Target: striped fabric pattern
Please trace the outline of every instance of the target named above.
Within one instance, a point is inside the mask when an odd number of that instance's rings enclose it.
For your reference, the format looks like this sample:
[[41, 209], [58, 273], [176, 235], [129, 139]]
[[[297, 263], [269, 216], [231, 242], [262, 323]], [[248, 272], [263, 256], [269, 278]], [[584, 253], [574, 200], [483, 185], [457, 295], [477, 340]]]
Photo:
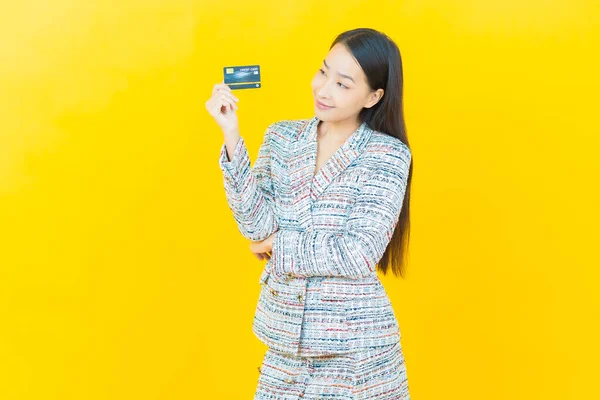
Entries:
[[307, 357], [350, 353], [363, 349], [400, 343], [400, 329], [388, 296], [379, 279], [375, 269], [391, 238], [401, 210], [412, 154], [405, 144], [392, 136], [373, 130], [364, 122], [315, 174], [318, 116], [308, 119], [279, 121], [270, 125], [265, 132], [256, 162], [251, 166], [244, 138], [240, 138], [229, 161], [224, 143], [221, 148], [219, 164], [223, 174], [226, 198], [240, 232], [247, 240], [263, 240], [275, 232], [271, 259], [266, 264], [258, 281], [262, 284], [252, 328], [256, 336], [271, 349], [287, 354]]
[[410, 396], [405, 362], [401, 346], [398, 342], [387, 346], [363, 349], [362, 351], [342, 355], [315, 357], [298, 357], [268, 349], [261, 364], [254, 400], [296, 400], [300, 399], [323, 400], [364, 400], [368, 399], [391, 400], [409, 400]]

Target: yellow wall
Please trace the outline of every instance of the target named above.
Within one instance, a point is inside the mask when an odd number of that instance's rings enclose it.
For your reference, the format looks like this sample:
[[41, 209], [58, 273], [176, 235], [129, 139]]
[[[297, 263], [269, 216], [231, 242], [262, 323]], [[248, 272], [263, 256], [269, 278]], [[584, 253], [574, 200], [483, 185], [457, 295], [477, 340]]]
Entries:
[[386, 1], [228, 1], [37, 1], [2, 2], [0, 19], [0, 399], [251, 399], [265, 348], [252, 334], [251, 325], [259, 289], [258, 278], [264, 261], [255, 260], [227, 208], [217, 159], [223, 136], [203, 106], [226, 65], [261, 64], [264, 88], [237, 92], [241, 130], [254, 161], [264, 128], [273, 121], [313, 116], [310, 82], [336, 33], [363, 25], [383, 30], [396, 40], [404, 58], [406, 119], [414, 160], [411, 249], [407, 280], [383, 278], [401, 325], [411, 393], [414, 400], [462, 399], [600, 399], [597, 379], [599, 302], [598, 226], [599, 126], [599, 7], [597, 1], [488, 0]]

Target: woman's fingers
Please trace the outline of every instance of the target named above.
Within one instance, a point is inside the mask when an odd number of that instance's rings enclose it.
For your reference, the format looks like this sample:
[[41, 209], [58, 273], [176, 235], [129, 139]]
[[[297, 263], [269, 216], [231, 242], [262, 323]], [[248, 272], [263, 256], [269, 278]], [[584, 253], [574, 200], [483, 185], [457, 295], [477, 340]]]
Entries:
[[232, 111], [233, 109], [237, 110], [238, 107], [236, 103], [235, 105], [235, 100], [234, 100], [229, 97], [225, 97], [224, 99], [231, 105]]
[[231, 89], [223, 82], [218, 84], [214, 85], [211, 97], [206, 101], [205, 106], [209, 113], [215, 120], [224, 133], [231, 132], [237, 128], [238, 124], [238, 118], [235, 111], [239, 108], [236, 103], [240, 100], [236, 96], [231, 93]]
[[218, 115], [222, 113], [222, 107], [227, 105], [223, 102], [223, 101], [219, 99], [219, 101], [214, 103], [210, 111], [210, 112], [213, 117], [217, 117]]
[[[235, 108], [236, 111], [238, 106], [233, 103], [227, 98], [216, 98], [217, 101], [211, 109], [211, 115], [216, 116], [221, 113], [227, 113], [230, 109], [232, 112]], [[225, 107], [225, 110], [223, 110], [223, 107]]]
[[257, 259], [262, 260], [270, 260], [271, 256], [268, 252], [256, 252], [252, 251], [253, 254]]
[[230, 87], [222, 82], [222, 83], [215, 84], [213, 87], [212, 94], [213, 95], [218, 91], [225, 91], [230, 92], [232, 91]]
[[270, 258], [270, 256], [265, 252], [261, 253], [260, 252], [261, 258], [261, 260], [269, 260]]
[[223, 83], [218, 84], [214, 85], [212, 93], [212, 96], [215, 96], [215, 94], [223, 94], [229, 96], [235, 101], [239, 101], [239, 99], [232, 93], [232, 89], [227, 85]]
[[222, 91], [218, 91], [218, 94], [222, 96], [225, 96], [231, 99], [232, 101], [237, 102], [240, 100], [234, 95], [230, 92]]
[[237, 110], [237, 105], [234, 103], [229, 99], [224, 99], [224, 106], [230, 110], [232, 111]]
[[269, 254], [267, 253], [253, 253], [260, 260], [269, 260], [271, 258]]
[[231, 97], [226, 95], [227, 94], [222, 93], [218, 98], [221, 102], [221, 105], [224, 106], [230, 106], [230, 109], [233, 110], [237, 110], [238, 108], [234, 101]]
[[231, 88], [227, 85], [223, 83], [218, 84], [214, 85], [212, 95], [207, 103], [207, 107], [210, 111], [212, 116], [218, 116], [218, 114], [228, 112], [229, 110], [233, 111], [239, 109], [236, 103], [240, 100], [231, 92]]

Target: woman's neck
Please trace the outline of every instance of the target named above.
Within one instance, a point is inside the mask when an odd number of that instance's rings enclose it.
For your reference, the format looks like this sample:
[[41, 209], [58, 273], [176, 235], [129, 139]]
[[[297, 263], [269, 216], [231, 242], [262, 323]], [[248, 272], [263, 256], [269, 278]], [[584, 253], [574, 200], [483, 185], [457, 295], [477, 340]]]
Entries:
[[331, 139], [337, 142], [343, 142], [351, 135], [360, 127], [360, 122], [353, 120], [344, 120], [346, 121], [334, 122], [320, 121], [317, 129], [317, 133], [319, 138], [324, 138]]

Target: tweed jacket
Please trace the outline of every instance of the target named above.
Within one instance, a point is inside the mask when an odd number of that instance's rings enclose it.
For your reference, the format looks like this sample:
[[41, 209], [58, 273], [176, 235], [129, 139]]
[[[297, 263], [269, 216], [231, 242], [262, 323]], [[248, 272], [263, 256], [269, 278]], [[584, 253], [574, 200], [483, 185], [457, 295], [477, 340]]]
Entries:
[[407, 146], [395, 137], [373, 130], [364, 122], [337, 150], [316, 173], [318, 116], [307, 119], [278, 121], [268, 126], [255, 163], [251, 168], [244, 137], [239, 138], [230, 161], [224, 142], [221, 148], [219, 163], [222, 173], [227, 202], [241, 234], [251, 241], [261, 241], [275, 233], [271, 257], [266, 263], [259, 279], [261, 287], [252, 327], [256, 337], [271, 348], [290, 354], [308, 356], [348, 353], [367, 347], [385, 345], [399, 342], [401, 334], [390, 300], [376, 273], [376, 265], [383, 255], [398, 221], [404, 196], [412, 154]]

